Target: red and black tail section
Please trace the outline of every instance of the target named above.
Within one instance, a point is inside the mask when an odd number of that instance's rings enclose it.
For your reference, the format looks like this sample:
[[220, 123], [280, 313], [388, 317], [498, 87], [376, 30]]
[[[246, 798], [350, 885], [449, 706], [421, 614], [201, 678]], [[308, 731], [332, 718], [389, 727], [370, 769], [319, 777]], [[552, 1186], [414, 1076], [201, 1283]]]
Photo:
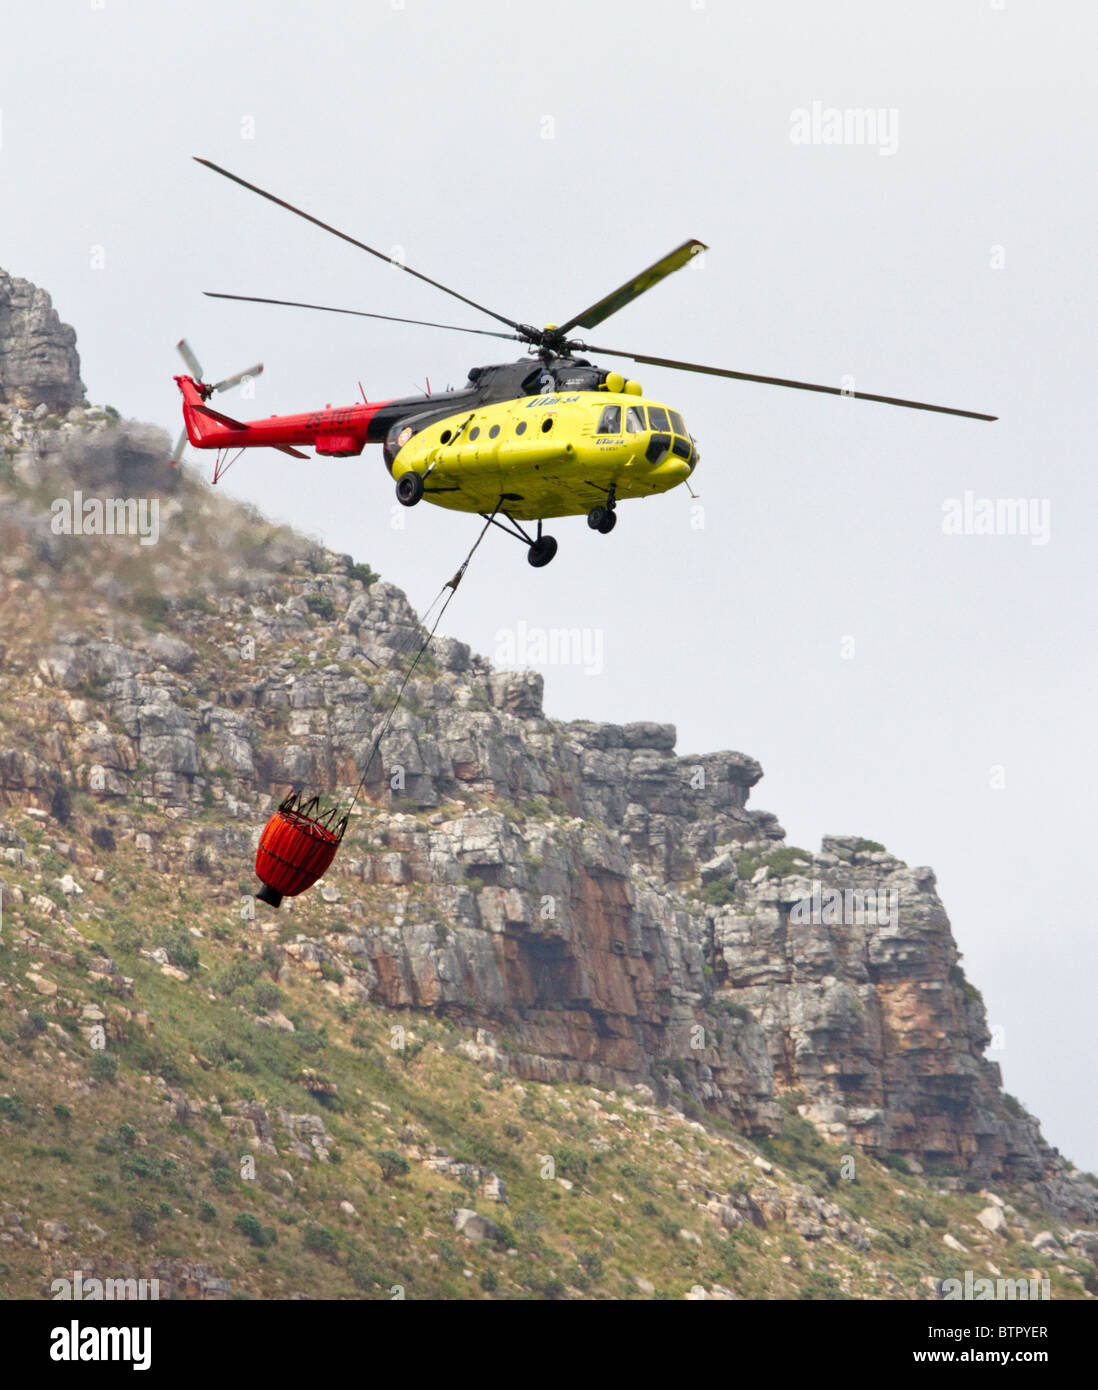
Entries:
[[[298, 446], [311, 446], [319, 456], [356, 456], [368, 442], [383, 442], [394, 412], [384, 408], [402, 403], [387, 402], [363, 403], [347, 407], [286, 416], [276, 416], [244, 422], [214, 409], [208, 402], [213, 393], [227, 390], [259, 375], [263, 370], [262, 363], [209, 386], [204, 380], [201, 365], [185, 340], [176, 345], [190, 372], [174, 377], [183, 397], [184, 427], [172, 456], [173, 466], [178, 463], [188, 440], [195, 449], [213, 449], [219, 452], [258, 447], [272, 448], [301, 460], [308, 457]], [[214, 472], [215, 483], [224, 469], [220, 458]]]
[[[296, 458], [303, 459], [309, 457], [290, 444], [271, 437], [270, 426], [276, 423], [275, 419], [248, 424], [215, 410], [207, 404], [203, 386], [187, 375], [175, 378], [184, 399], [183, 412], [186, 435], [194, 448], [217, 449], [263, 446], [277, 449]], [[257, 424], [261, 429], [262, 437], [257, 436]]]

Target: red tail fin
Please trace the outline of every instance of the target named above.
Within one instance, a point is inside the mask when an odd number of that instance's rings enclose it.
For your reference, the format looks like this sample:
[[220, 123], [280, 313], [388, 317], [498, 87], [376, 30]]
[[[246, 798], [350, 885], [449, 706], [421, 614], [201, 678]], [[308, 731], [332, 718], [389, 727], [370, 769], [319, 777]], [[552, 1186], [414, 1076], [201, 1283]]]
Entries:
[[183, 415], [188, 437], [195, 448], [216, 447], [220, 436], [225, 435], [228, 430], [245, 430], [247, 426], [208, 407], [198, 383], [188, 376], [176, 376], [175, 379], [184, 398]]
[[183, 413], [187, 437], [195, 448], [217, 448], [245, 447], [249, 445], [271, 447], [297, 458], [303, 459], [309, 457], [289, 444], [262, 438], [251, 439], [247, 437], [253, 427], [215, 410], [206, 404], [201, 385], [190, 376], [176, 376], [175, 379], [184, 398]]

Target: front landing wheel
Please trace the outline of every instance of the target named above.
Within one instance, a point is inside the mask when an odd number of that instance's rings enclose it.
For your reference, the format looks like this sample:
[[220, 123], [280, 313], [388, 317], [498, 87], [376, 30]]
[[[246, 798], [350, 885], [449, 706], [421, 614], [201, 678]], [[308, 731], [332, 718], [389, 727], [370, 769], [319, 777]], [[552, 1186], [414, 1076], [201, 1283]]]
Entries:
[[406, 507], [415, 506], [421, 499], [424, 492], [424, 486], [422, 476], [413, 471], [403, 474], [396, 484], [396, 494], [399, 502]]
[[528, 563], [534, 567], [542, 567], [551, 562], [557, 552], [558, 544], [555, 538], [549, 535], [542, 535], [529, 546], [528, 553]]

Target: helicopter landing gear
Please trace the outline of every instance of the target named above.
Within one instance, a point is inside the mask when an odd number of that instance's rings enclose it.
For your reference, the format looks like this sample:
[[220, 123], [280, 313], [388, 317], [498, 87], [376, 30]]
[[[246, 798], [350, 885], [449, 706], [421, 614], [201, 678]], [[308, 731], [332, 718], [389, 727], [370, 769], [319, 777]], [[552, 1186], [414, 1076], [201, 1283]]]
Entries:
[[417, 472], [407, 472], [401, 476], [396, 485], [396, 494], [399, 502], [406, 507], [415, 506], [421, 499], [424, 492], [423, 478]]
[[[616, 500], [614, 500], [614, 482], [606, 490], [606, 502], [592, 508], [587, 515], [587, 523], [592, 531], [598, 531], [600, 535], [609, 535], [617, 524]], [[591, 487], [599, 485], [592, 482]]]
[[558, 546], [556, 539], [549, 535], [540, 536], [529, 546], [527, 558], [530, 565], [534, 567], [542, 567], [548, 564], [555, 556]]
[[596, 505], [591, 508], [587, 518], [589, 527], [603, 534], [609, 534], [614, 528], [616, 524], [616, 512], [615, 485], [611, 484], [607, 492], [607, 499], [605, 505]]
[[[485, 513], [479, 514], [486, 520], [527, 545], [527, 556], [529, 564], [537, 569], [548, 565], [557, 553], [558, 544], [555, 538], [542, 532], [542, 522], [538, 520], [536, 537], [531, 537], [510, 514], [498, 507], [490, 516]], [[497, 519], [501, 514], [507, 524]], [[508, 500], [506, 494], [499, 501]]]

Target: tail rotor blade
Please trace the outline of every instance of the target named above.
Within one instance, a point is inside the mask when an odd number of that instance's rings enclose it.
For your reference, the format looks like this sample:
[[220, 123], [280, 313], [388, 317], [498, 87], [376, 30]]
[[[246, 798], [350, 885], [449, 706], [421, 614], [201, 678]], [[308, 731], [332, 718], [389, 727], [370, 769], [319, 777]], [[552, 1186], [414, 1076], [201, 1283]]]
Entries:
[[263, 363], [258, 363], [243, 371], [237, 373], [219, 382], [212, 387], [213, 392], [222, 392], [231, 389], [249, 377], [255, 377], [263, 373], [264, 367]]
[[202, 367], [185, 339], [181, 339], [176, 347], [196, 382], [201, 382], [203, 378]]

